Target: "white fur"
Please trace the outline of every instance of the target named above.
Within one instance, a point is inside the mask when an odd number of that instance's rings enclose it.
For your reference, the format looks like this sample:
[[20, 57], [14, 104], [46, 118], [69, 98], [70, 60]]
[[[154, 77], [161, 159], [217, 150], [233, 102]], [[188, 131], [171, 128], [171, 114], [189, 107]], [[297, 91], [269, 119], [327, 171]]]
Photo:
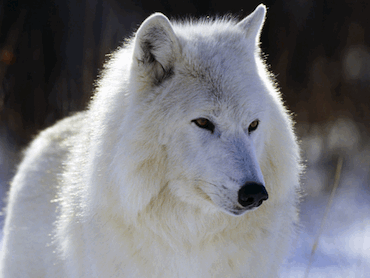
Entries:
[[[29, 147], [12, 183], [4, 232], [4, 245], [1, 263], [2, 277], [243, 277], [276, 277], [279, 267], [288, 251], [297, 217], [296, 205], [299, 180], [299, 152], [290, 119], [259, 55], [259, 35], [264, 21], [266, 9], [261, 4], [252, 14], [239, 23], [229, 20], [205, 20], [194, 23], [171, 23], [163, 14], [154, 14], [142, 24], [132, 42], [113, 54], [99, 83], [96, 94], [88, 110], [66, 119], [41, 133]], [[238, 191], [246, 181], [264, 182], [270, 198], [256, 209], [245, 211], [238, 203]], [[205, 117], [215, 124], [214, 132], [198, 127], [192, 120]], [[248, 127], [256, 119], [260, 120], [258, 128], [249, 134]]]

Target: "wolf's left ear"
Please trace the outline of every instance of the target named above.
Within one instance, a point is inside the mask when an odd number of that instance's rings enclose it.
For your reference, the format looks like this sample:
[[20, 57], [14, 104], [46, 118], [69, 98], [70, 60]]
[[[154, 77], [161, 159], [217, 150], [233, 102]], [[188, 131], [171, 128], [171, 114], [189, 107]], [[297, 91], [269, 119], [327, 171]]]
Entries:
[[265, 21], [266, 9], [265, 5], [261, 4], [252, 12], [252, 13], [237, 24], [238, 27], [243, 29], [245, 31], [246, 35], [249, 39], [254, 40], [256, 44], [258, 44], [260, 36], [264, 21]]
[[173, 74], [173, 68], [175, 59], [180, 53], [180, 45], [177, 37], [174, 32], [171, 24], [167, 17], [160, 13], [155, 13], [146, 19], [142, 24], [136, 34], [134, 48], [134, 62], [138, 67], [139, 73], [138, 77], [140, 76], [151, 79], [141, 80], [151, 82], [155, 84], [159, 84], [164, 80]]

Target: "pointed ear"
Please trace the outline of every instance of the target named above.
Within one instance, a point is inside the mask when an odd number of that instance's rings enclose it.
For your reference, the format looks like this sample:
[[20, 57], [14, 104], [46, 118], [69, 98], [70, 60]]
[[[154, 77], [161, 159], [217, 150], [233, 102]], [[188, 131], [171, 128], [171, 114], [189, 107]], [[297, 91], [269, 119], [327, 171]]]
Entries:
[[135, 37], [134, 50], [134, 63], [136, 63], [138, 72], [138, 77], [141, 77], [146, 81], [152, 82], [153, 84], [158, 85], [173, 74], [173, 69], [175, 60], [180, 53], [180, 46], [171, 24], [167, 17], [160, 13], [155, 13], [146, 19], [139, 28]]
[[243, 29], [245, 32], [247, 37], [254, 40], [256, 44], [258, 44], [261, 32], [265, 18], [266, 13], [266, 9], [265, 5], [261, 4], [252, 12], [252, 13], [237, 24], [238, 27]]

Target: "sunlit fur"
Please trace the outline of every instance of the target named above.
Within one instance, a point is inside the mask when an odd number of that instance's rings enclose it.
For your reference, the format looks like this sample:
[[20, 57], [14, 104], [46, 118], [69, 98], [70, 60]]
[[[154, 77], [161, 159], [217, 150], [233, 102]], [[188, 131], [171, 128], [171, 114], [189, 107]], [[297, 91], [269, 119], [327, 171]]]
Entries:
[[[115, 52], [105, 68], [88, 110], [60, 122], [40, 134], [29, 147], [12, 183], [4, 232], [4, 246], [1, 264], [2, 277], [257, 277], [277, 277], [279, 266], [288, 252], [297, 218], [296, 204], [299, 181], [299, 151], [293, 131], [292, 122], [260, 57], [259, 38], [267, 9], [261, 4], [251, 15], [240, 22], [229, 20], [211, 20], [171, 23], [161, 14], [154, 14], [142, 24], [132, 41]], [[265, 185], [270, 198], [259, 207], [249, 211], [238, 204], [238, 191], [244, 183], [253, 181]], [[199, 127], [193, 121], [203, 117], [214, 124], [214, 131]], [[252, 131], [247, 128], [258, 119], [258, 127]]]

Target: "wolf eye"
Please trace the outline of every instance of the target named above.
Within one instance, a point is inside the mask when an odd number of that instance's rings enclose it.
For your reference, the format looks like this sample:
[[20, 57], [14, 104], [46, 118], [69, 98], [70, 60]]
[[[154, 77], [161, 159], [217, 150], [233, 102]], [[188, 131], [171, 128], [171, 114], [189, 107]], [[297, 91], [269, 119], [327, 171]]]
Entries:
[[259, 124], [259, 120], [256, 120], [254, 121], [250, 124], [248, 128], [248, 132], [250, 133], [257, 129], [257, 128]]
[[191, 121], [193, 122], [199, 127], [203, 129], [206, 129], [212, 132], [213, 133], [215, 127], [213, 123], [207, 119], [205, 118], [197, 118], [199, 119], [195, 119]]

